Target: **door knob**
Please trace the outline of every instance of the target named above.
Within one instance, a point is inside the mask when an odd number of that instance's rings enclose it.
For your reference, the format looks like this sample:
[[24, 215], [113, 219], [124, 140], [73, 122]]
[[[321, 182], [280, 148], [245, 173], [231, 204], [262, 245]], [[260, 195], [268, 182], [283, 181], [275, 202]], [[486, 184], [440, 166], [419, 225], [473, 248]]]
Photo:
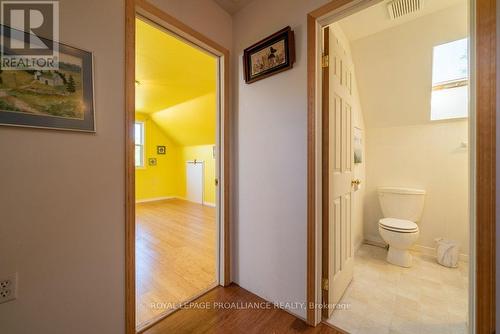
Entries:
[[352, 186], [356, 185], [360, 185], [361, 181], [359, 179], [355, 179], [351, 181], [351, 185], [354, 185]]

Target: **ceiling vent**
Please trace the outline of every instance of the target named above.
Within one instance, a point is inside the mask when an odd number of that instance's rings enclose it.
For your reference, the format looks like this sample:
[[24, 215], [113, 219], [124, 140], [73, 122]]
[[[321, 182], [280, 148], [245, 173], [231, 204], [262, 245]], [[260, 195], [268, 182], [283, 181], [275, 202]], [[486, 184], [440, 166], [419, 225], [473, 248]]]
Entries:
[[387, 5], [390, 18], [395, 19], [418, 11], [422, 9], [424, 0], [394, 0]]

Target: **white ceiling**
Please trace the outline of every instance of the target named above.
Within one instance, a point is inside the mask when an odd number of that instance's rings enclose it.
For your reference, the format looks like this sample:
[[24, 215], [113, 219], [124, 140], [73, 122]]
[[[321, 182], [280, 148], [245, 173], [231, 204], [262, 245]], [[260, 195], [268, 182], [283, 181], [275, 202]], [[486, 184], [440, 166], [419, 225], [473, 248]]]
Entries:
[[230, 14], [232, 15], [244, 7], [253, 0], [214, 0], [215, 2]]
[[392, 0], [384, 0], [377, 4], [356, 13], [338, 21], [342, 29], [350, 41], [356, 40], [396, 26], [413, 20], [415, 19], [457, 4], [465, 4], [467, 0], [430, 0], [424, 1], [423, 9], [417, 12], [406, 15], [397, 19], [391, 20], [387, 8], [387, 4]]

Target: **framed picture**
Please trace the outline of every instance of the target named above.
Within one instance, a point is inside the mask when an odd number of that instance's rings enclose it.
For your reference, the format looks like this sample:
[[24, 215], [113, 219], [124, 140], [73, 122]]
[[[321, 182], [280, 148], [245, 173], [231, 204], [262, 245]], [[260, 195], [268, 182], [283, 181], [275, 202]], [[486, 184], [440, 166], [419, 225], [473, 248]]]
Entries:
[[[94, 100], [93, 83], [93, 53], [50, 40], [58, 46], [59, 52], [58, 58], [59, 68], [54, 70], [18, 69], [8, 69], [0, 71], [0, 125], [41, 128], [76, 131], [95, 132]], [[1, 32], [3, 40], [11, 37], [11, 27], [1, 26]], [[49, 41], [40, 37], [36, 37], [45, 41]], [[21, 32], [25, 35], [29, 34]]]
[[362, 129], [355, 127], [354, 128], [354, 137], [353, 141], [354, 141], [353, 145], [354, 153], [354, 164], [358, 164], [363, 162], [363, 146]]
[[244, 50], [243, 59], [243, 63], [244, 75], [246, 83], [251, 83], [275, 74], [292, 68], [295, 60], [295, 52], [294, 33], [288, 25], [287, 27], [260, 41]]
[[160, 155], [165, 155], [166, 153], [166, 146], [157, 146], [157, 154]]

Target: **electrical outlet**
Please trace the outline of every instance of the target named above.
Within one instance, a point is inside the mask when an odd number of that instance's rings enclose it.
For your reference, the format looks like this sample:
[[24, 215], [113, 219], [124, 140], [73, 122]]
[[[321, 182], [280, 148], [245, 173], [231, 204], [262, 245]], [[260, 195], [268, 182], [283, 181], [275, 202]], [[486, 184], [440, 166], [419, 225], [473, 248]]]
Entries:
[[13, 273], [15, 274], [8, 275], [4, 277], [0, 277], [0, 303], [2, 303], [13, 300], [17, 298], [17, 273]]

